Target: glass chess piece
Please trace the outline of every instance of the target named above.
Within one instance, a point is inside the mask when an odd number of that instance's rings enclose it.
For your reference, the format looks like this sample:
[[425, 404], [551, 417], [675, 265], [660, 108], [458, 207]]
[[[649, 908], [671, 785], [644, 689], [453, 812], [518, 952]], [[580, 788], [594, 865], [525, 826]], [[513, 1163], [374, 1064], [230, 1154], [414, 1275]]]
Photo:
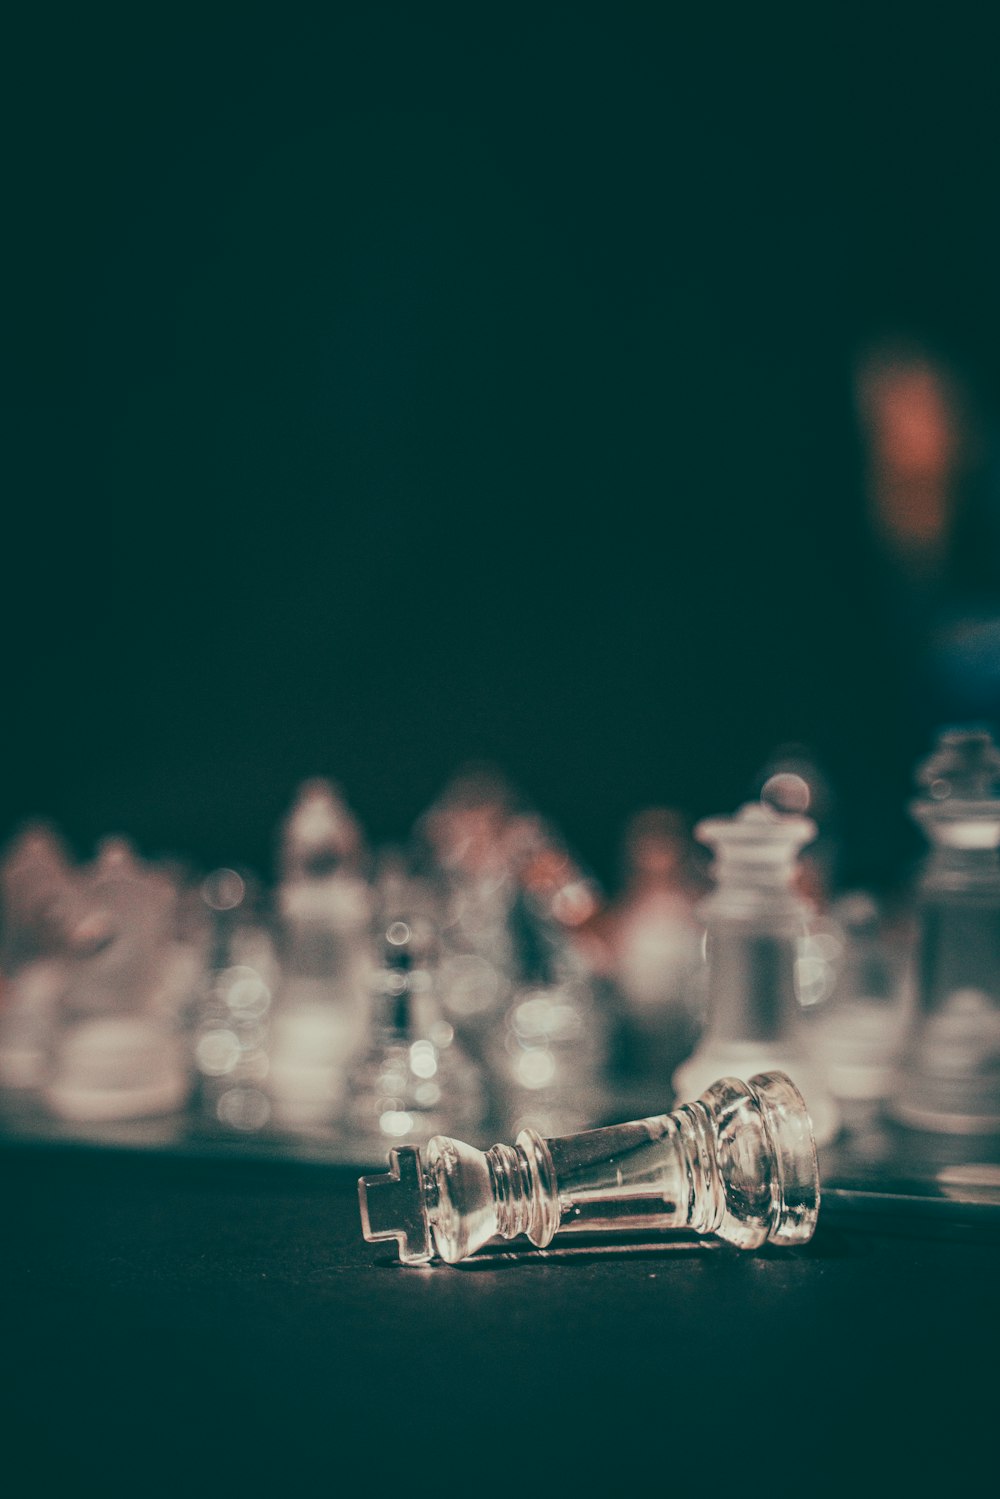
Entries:
[[901, 965], [885, 931], [878, 904], [866, 891], [853, 891], [842, 896], [831, 908], [830, 919], [837, 950], [832, 960], [832, 993], [809, 1016], [813, 1048], [825, 1065], [831, 1090], [839, 1100], [873, 1103], [885, 1098], [889, 1092], [903, 1037], [904, 1016]]
[[836, 806], [829, 782], [812, 750], [803, 744], [785, 743], [776, 748], [755, 780], [755, 789], [762, 803], [781, 813], [809, 817], [817, 827], [808, 849], [799, 856], [795, 882], [797, 891], [820, 908], [825, 905], [834, 882], [839, 853]]
[[337, 788], [327, 778], [315, 777], [302, 782], [297, 790], [294, 803], [282, 825], [279, 855], [281, 882], [287, 885], [302, 880], [314, 880], [342, 871], [356, 873], [363, 858], [363, 842], [360, 827]]
[[701, 1005], [703, 930], [694, 913], [695, 882], [690, 871], [687, 834], [680, 815], [667, 807], [650, 807], [633, 816], [626, 827], [623, 852], [624, 888], [594, 927], [599, 967], [609, 975], [618, 1016], [616, 1053], [618, 1070], [631, 1084], [662, 1096], [662, 1079], [671, 1074], [696, 1043]]
[[254, 893], [239, 871], [222, 867], [206, 877], [201, 886], [201, 901], [210, 918], [209, 949], [201, 986], [193, 1006], [193, 1049], [196, 1073], [195, 1108], [200, 1126], [215, 1131], [253, 1134], [267, 1127], [271, 1117], [271, 1102], [267, 1090], [271, 1008], [279, 973], [269, 933], [253, 916]]
[[515, 960], [507, 922], [516, 887], [506, 836], [519, 798], [501, 774], [488, 766], [472, 767], [458, 775], [421, 818], [416, 829], [417, 845], [428, 865], [440, 943], [437, 977], [442, 1010], [464, 1048], [482, 1066], [488, 1037], [501, 1021], [509, 997]]
[[507, 1011], [489, 1039], [486, 1050], [495, 1110], [512, 1133], [525, 1126], [548, 1134], [559, 1134], [586, 1127], [602, 1117], [605, 1105], [604, 1070], [608, 1054], [607, 1025], [599, 1007], [590, 974], [568, 937], [535, 905], [527, 891], [519, 891], [511, 907], [509, 921], [517, 972]]
[[36, 1089], [43, 1081], [52, 1027], [56, 1019], [59, 998], [64, 986], [67, 943], [66, 925], [79, 877], [57, 835], [46, 825], [37, 822], [26, 827], [9, 845], [0, 864], [0, 903], [3, 909], [0, 930], [0, 973], [3, 977], [4, 999], [0, 1011], [0, 1087], [21, 1091]]
[[181, 1030], [181, 1011], [188, 996], [183, 989], [190, 976], [189, 954], [175, 941], [177, 890], [161, 870], [138, 859], [125, 839], [110, 838], [103, 841], [67, 924], [69, 952], [42, 1092], [47, 1106], [60, 1117], [77, 1122], [135, 1119], [174, 1113], [185, 1104], [191, 1084], [191, 1073]]
[[350, 1067], [344, 1126], [356, 1157], [379, 1160], [393, 1142], [424, 1142], [445, 1126], [477, 1134], [486, 1112], [482, 1075], [457, 1041], [453, 1027], [443, 1018], [434, 989], [430, 924], [415, 913], [412, 900], [406, 918], [395, 914], [384, 927], [380, 968], [374, 982], [374, 1001], [369, 1044]]
[[283, 830], [281, 857], [283, 878], [277, 892], [282, 979], [272, 1014], [268, 1087], [275, 1126], [298, 1132], [323, 1132], [331, 1128], [343, 1109], [347, 1069], [367, 1037], [371, 969], [370, 946], [371, 892], [360, 872], [362, 842], [359, 826], [330, 782], [316, 779], [303, 784]]
[[815, 834], [815, 824], [808, 818], [781, 814], [762, 804], [747, 804], [732, 818], [713, 818], [696, 825], [695, 836], [715, 850], [712, 872], [716, 887], [698, 908], [707, 928], [707, 1018], [705, 1031], [693, 1055], [675, 1072], [674, 1085], [678, 1097], [693, 1097], [715, 1077], [776, 1070], [793, 1073], [808, 1106], [818, 1144], [829, 1143], [839, 1130], [839, 1111], [819, 1062], [812, 1056], [797, 989], [797, 970], [810, 909], [794, 891], [798, 850]]
[[671, 1113], [555, 1139], [545, 1139], [532, 1129], [522, 1130], [513, 1146], [498, 1144], [484, 1153], [458, 1140], [435, 1136], [424, 1152], [406, 1147], [389, 1151], [390, 1172], [358, 1181], [363, 1236], [370, 1242], [396, 1240], [401, 1262], [420, 1264], [436, 1255], [448, 1263], [458, 1263], [495, 1237], [510, 1239], [522, 1234], [542, 1249], [559, 1233], [688, 1230], [717, 1237], [741, 1249], [803, 1244], [812, 1237], [818, 1216], [820, 1192], [815, 1146], [808, 1112], [795, 1085], [782, 1073], [767, 1073], [742, 1081], [726, 1077]]
[[511, 818], [505, 838], [510, 860], [516, 869], [518, 882], [527, 894], [534, 908], [550, 923], [571, 933], [582, 932], [597, 917], [603, 901], [597, 882], [582, 870], [552, 825], [536, 814], [523, 812]]
[[918, 768], [918, 780], [927, 790], [910, 808], [932, 844], [919, 881], [919, 932], [914, 1011], [889, 1102], [891, 1116], [916, 1129], [959, 1135], [991, 1134], [1000, 1130], [1000, 796], [1000, 752], [987, 731], [958, 729], [942, 732], [932, 755]]
[[49, 957], [63, 945], [66, 902], [74, 890], [76, 874], [63, 843], [55, 831], [43, 822], [28, 824], [9, 844], [0, 863], [0, 969], [8, 977], [32, 960]]

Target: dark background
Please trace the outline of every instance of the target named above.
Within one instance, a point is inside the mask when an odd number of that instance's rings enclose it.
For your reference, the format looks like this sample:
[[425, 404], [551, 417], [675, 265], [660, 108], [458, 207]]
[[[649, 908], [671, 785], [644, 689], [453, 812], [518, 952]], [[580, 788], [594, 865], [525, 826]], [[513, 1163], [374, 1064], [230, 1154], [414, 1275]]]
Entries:
[[376, 839], [399, 838], [460, 761], [485, 755], [505, 766], [600, 874], [609, 878], [624, 814], [647, 801], [672, 801], [693, 815], [735, 807], [777, 742], [813, 744], [840, 795], [850, 875], [874, 879], [907, 857], [903, 799], [931, 726], [910, 703], [865, 539], [850, 365], [862, 342], [883, 332], [916, 332], [959, 362], [988, 410], [1000, 383], [997, 92], [987, 37], [901, 11], [849, 25], [838, 9], [681, 17], [666, 7], [336, 7], [307, 16], [244, 4], [238, 8], [50, 7], [10, 26], [6, 43], [7, 378], [3, 774], [0, 835], [34, 812], [56, 818], [82, 855], [103, 831], [130, 831], [145, 851], [268, 867], [275, 823], [303, 775], [334, 775]]

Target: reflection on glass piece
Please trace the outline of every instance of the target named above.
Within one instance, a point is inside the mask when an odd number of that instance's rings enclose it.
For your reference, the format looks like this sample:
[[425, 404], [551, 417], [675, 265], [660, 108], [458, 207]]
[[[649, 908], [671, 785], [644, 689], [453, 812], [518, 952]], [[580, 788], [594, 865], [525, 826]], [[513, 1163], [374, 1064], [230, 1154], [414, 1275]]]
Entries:
[[396, 1240], [403, 1263], [425, 1263], [435, 1253], [450, 1264], [462, 1260], [495, 1237], [510, 1239], [522, 1234], [542, 1248], [560, 1231], [694, 1230], [751, 1251], [767, 1243], [791, 1245], [807, 1243], [814, 1231], [819, 1211], [820, 1187], [811, 1121], [799, 1091], [784, 1073], [753, 1076], [746, 1084], [730, 1077], [713, 1084], [698, 1100], [660, 1116], [562, 1138], [544, 1139], [532, 1129], [521, 1131], [514, 1146], [496, 1145], [484, 1153], [458, 1140], [436, 1135], [428, 1144], [424, 1156], [415, 1148], [390, 1151], [388, 1174], [360, 1178], [359, 1193], [363, 1236], [370, 1242]]
[[242, 904], [246, 894], [246, 884], [242, 877], [234, 870], [227, 868], [220, 868], [212, 873], [203, 881], [201, 889], [202, 898], [207, 906], [214, 911], [232, 911]]
[[235, 1086], [226, 1090], [218, 1099], [216, 1106], [217, 1116], [221, 1123], [242, 1133], [252, 1133], [261, 1129], [267, 1124], [271, 1111], [268, 1097], [259, 1089], [246, 1086]]
[[812, 793], [809, 784], [802, 776], [789, 772], [781, 772], [767, 778], [761, 791], [761, 800], [779, 811], [798, 814], [806, 813], [809, 809], [812, 799]]

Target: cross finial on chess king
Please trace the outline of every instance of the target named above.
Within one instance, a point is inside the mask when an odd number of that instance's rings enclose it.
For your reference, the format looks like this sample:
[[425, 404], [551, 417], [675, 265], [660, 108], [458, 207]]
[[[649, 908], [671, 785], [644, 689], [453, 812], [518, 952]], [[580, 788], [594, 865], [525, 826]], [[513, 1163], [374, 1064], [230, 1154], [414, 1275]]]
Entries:
[[400, 1261], [404, 1263], [424, 1263], [432, 1258], [433, 1252], [420, 1155], [416, 1148], [403, 1146], [389, 1151], [389, 1172], [359, 1179], [359, 1198], [364, 1237], [367, 1241], [397, 1240]]

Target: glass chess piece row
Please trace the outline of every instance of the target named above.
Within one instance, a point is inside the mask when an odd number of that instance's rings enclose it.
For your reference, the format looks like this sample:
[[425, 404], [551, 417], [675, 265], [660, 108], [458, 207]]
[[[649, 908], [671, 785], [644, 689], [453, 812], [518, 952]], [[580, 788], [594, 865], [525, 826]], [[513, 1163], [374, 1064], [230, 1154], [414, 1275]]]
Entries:
[[[191, 1129], [336, 1143], [340, 1153], [380, 1157], [393, 1142], [417, 1143], [446, 1128], [560, 1138], [623, 1113], [645, 1113], [672, 1074], [679, 1095], [692, 1097], [715, 1077], [787, 1070], [804, 1093], [821, 1144], [834, 1138], [840, 1102], [873, 1104], [911, 1130], [987, 1134], [998, 1129], [998, 752], [983, 731], [947, 731], [920, 773], [924, 792], [912, 808], [931, 845], [918, 892], [919, 951], [863, 891], [830, 902], [827, 875], [802, 858], [815, 829], [801, 811], [812, 795], [801, 757], [764, 778], [762, 801], [698, 825], [696, 837], [715, 853], [710, 882], [698, 867], [682, 821], [661, 809], [644, 815], [630, 831], [628, 883], [609, 907], [553, 829], [492, 773], [461, 776], [426, 816], [410, 849], [372, 859], [357, 820], [331, 782], [305, 782], [281, 828], [278, 884], [270, 897], [231, 869], [199, 882], [175, 867], [143, 861], [123, 840], [108, 840], [90, 865], [76, 867], [51, 830], [29, 828], [0, 861], [0, 1104], [22, 1096], [66, 1122], [182, 1114]], [[408, 935], [396, 945], [386, 935], [395, 921]]]
[[424, 1151], [404, 1146], [390, 1151], [388, 1173], [360, 1178], [359, 1199], [363, 1235], [368, 1242], [394, 1241], [403, 1264], [424, 1264], [436, 1256], [449, 1264], [459, 1263], [496, 1237], [509, 1240], [524, 1234], [537, 1248], [546, 1248], [558, 1233], [688, 1230], [718, 1238], [742, 1250], [806, 1244], [815, 1230], [821, 1200], [815, 1143], [808, 1111], [792, 1080], [778, 1072], [752, 1076], [747, 1083], [730, 1077], [717, 1081], [695, 1101], [664, 1115], [548, 1140], [532, 1129], [523, 1129], [512, 1146], [499, 1144], [484, 1152], [457, 1139], [435, 1136]]

